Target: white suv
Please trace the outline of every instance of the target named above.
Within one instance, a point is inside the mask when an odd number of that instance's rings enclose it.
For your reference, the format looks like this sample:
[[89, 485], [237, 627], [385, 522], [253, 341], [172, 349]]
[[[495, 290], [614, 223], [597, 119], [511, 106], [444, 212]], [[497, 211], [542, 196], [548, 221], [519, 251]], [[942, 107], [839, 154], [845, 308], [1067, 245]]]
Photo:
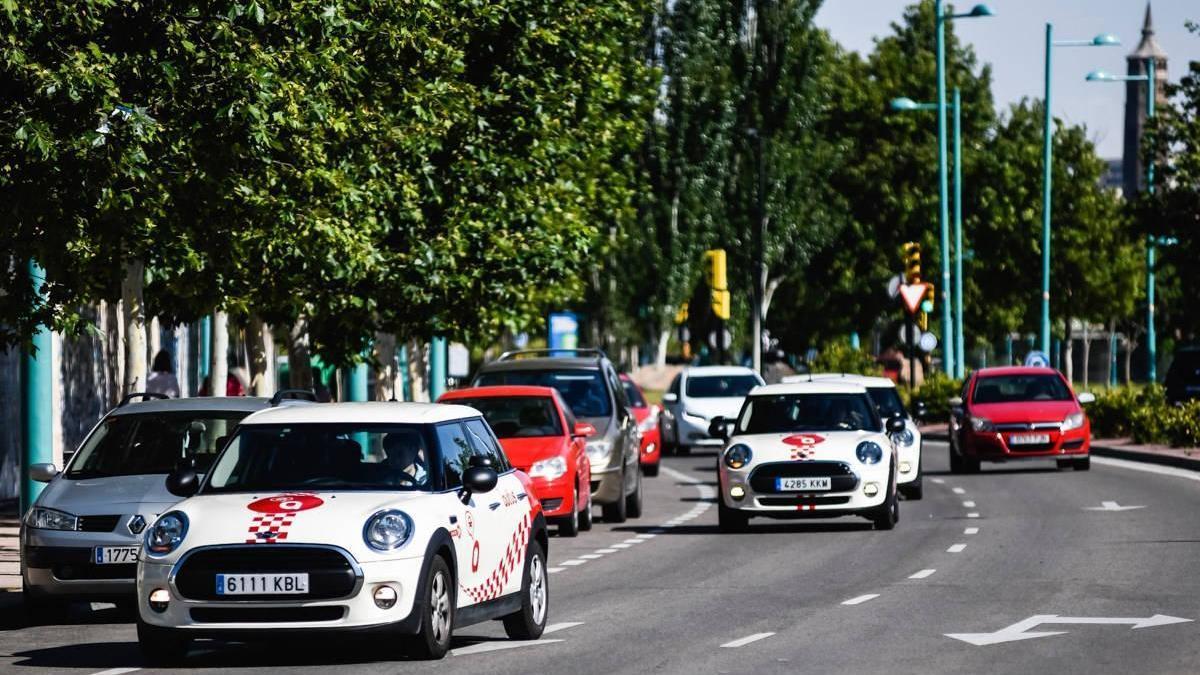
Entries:
[[736, 418], [747, 394], [755, 387], [765, 383], [760, 375], [750, 368], [734, 366], [704, 366], [687, 368], [677, 375], [662, 398], [664, 409], [661, 422], [661, 442], [668, 451], [686, 455], [693, 446], [721, 447], [723, 440], [708, 433], [711, 422], [715, 417]]

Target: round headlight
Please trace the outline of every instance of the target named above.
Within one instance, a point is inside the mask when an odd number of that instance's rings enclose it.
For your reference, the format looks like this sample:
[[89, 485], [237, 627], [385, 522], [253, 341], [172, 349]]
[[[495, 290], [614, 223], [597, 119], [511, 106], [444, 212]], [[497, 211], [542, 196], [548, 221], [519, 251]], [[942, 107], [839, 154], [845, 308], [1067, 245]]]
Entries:
[[903, 446], [907, 447], [912, 446], [915, 440], [915, 437], [911, 430], [906, 427], [903, 431], [896, 435], [897, 438]]
[[731, 469], [742, 469], [749, 463], [752, 457], [752, 453], [750, 448], [743, 444], [735, 444], [726, 449], [724, 456], [724, 461], [727, 467]]
[[856, 455], [860, 462], [867, 464], [875, 464], [881, 461], [883, 455], [883, 451], [880, 445], [872, 441], [864, 441], [857, 446], [856, 451]]
[[409, 540], [413, 531], [413, 524], [411, 518], [404, 512], [397, 510], [385, 510], [375, 514], [368, 520], [364, 530], [364, 539], [368, 546], [379, 551], [390, 551], [401, 547]]
[[177, 549], [186, 535], [188, 526], [188, 519], [182, 512], [175, 511], [162, 515], [148, 531], [146, 537], [146, 548], [151, 554], [160, 555], [166, 555]]

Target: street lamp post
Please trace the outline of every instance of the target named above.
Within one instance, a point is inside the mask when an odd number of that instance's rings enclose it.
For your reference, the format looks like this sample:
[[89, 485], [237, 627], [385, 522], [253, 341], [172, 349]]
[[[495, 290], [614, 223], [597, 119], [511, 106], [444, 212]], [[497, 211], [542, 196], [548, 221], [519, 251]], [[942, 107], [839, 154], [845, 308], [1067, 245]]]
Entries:
[[1090, 40], [1053, 41], [1053, 23], [1046, 23], [1045, 63], [1043, 176], [1042, 289], [1040, 335], [1040, 348], [1043, 353], [1050, 354], [1050, 280], [1052, 205], [1052, 123], [1051, 103], [1052, 83], [1052, 51], [1054, 47], [1119, 46], [1121, 41], [1115, 36], [1107, 33], [1098, 35]]
[[[1156, 247], [1160, 242], [1156, 236], [1151, 234], [1147, 236], [1146, 262], [1147, 308], [1146, 322], [1148, 359], [1147, 379], [1152, 383], [1157, 382], [1157, 356], [1155, 318], [1155, 281]], [[1148, 120], [1154, 119], [1156, 110], [1156, 80], [1157, 66], [1153, 56], [1145, 60], [1144, 75], [1115, 76], [1101, 70], [1090, 72], [1086, 79], [1091, 82], [1112, 82], [1143, 81], [1147, 82], [1147, 93], [1146, 112]], [[1147, 183], [1146, 188], [1149, 194], [1154, 195], [1154, 159], [1152, 154], [1147, 161]]]
[[947, 141], [945, 55], [945, 22], [950, 19], [987, 17], [995, 15], [988, 6], [983, 4], [977, 5], [969, 12], [964, 14], [945, 14], [943, 10], [944, 0], [935, 0], [936, 32], [938, 136], [939, 156], [939, 215], [942, 275], [941, 283], [943, 309], [942, 314], [943, 336], [943, 371], [951, 377], [956, 371], [954, 366], [956, 345], [950, 302], [950, 288], [951, 276], [948, 252], [950, 246], [947, 163]]

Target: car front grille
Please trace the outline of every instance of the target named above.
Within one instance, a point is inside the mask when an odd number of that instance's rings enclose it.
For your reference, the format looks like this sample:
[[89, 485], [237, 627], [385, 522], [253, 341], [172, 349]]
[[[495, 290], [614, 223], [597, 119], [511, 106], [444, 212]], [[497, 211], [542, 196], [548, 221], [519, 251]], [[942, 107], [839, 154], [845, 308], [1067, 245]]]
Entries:
[[[348, 554], [340, 549], [329, 547], [264, 544], [253, 544], [196, 549], [181, 562], [175, 578], [175, 584], [180, 594], [186, 598], [200, 600], [310, 600], [343, 598], [353, 594], [358, 580], [358, 573]], [[260, 574], [283, 573], [307, 573], [309, 577], [309, 592], [301, 595], [247, 595], [225, 596], [216, 594], [216, 575], [223, 573], [247, 573]]]
[[265, 607], [220, 607], [194, 608], [190, 610], [190, 616], [196, 623], [275, 623], [337, 621], [345, 616], [345, 608], [340, 606], [319, 606], [317, 607], [287, 607], [283, 608]]
[[822, 506], [847, 504], [850, 500], [850, 496], [789, 496], [785, 497], [781, 496], [779, 497], [762, 497], [758, 498], [758, 502], [763, 506], [773, 507], [786, 506], [796, 507], [806, 505]]
[[89, 515], [89, 516], [78, 516], [76, 530], [86, 532], [112, 532], [116, 527], [119, 521], [121, 515]]
[[761, 494], [778, 494], [776, 487], [776, 478], [802, 478], [827, 476], [831, 478], [831, 492], [845, 492], [852, 491], [857, 487], [859, 479], [845, 462], [813, 461], [798, 461], [796, 462], [779, 462], [763, 464], [752, 471], [749, 481], [754, 491]]

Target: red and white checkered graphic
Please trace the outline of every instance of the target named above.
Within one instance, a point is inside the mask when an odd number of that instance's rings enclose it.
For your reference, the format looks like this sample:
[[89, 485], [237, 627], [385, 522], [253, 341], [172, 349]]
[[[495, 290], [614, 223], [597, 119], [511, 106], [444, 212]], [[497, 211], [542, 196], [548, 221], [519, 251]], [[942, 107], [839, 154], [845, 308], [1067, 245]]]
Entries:
[[463, 587], [463, 591], [475, 602], [481, 602], [499, 597], [513, 572], [522, 568], [530, 534], [530, 514], [525, 514], [511, 538], [505, 552], [498, 565], [480, 585], [471, 588]]
[[790, 458], [795, 461], [800, 461], [812, 459], [816, 452], [814, 448], [796, 448], [791, 450]]
[[287, 529], [294, 522], [295, 513], [283, 513], [281, 514], [261, 514], [253, 517], [248, 530], [250, 536], [246, 540], [246, 544], [263, 543], [273, 543], [286, 539], [288, 535]]

